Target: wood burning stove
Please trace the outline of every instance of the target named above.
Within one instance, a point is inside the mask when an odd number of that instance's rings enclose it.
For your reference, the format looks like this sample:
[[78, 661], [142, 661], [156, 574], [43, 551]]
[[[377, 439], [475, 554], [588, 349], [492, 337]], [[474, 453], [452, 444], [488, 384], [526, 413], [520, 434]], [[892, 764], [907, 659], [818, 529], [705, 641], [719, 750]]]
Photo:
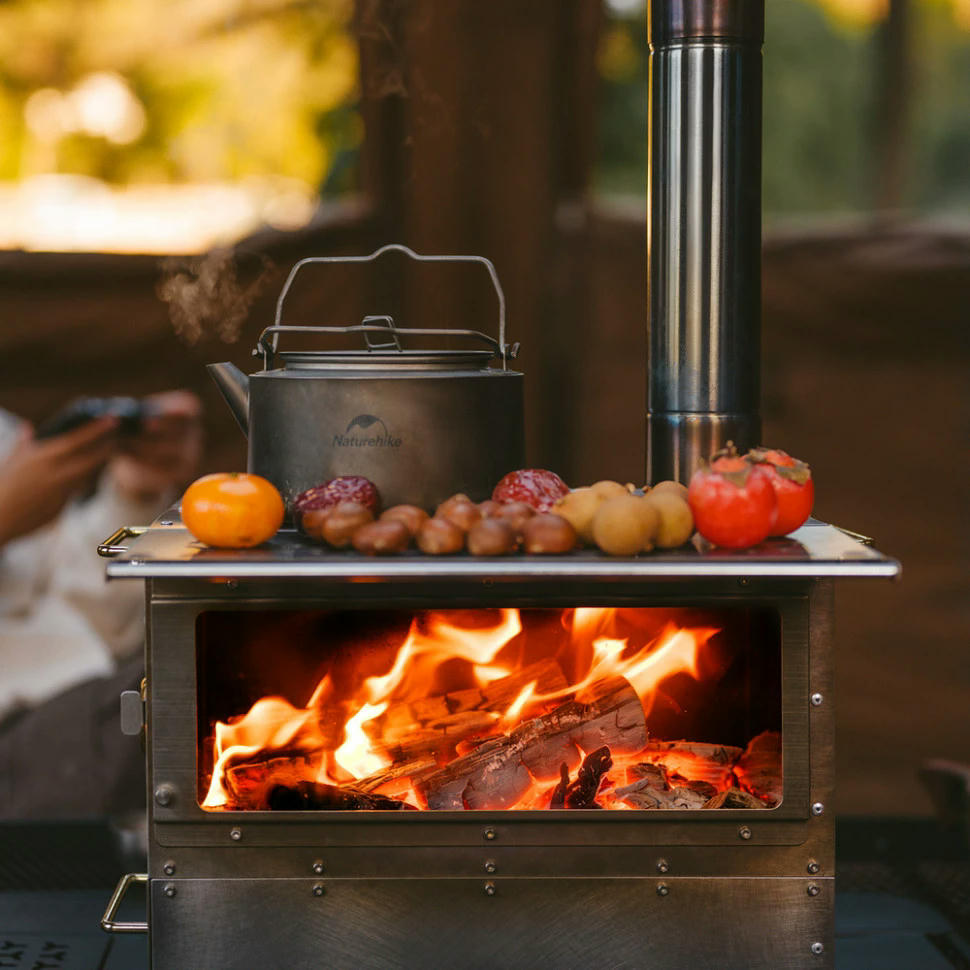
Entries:
[[[831, 965], [833, 884], [831, 597], [834, 577], [896, 575], [899, 565], [834, 528], [812, 521], [792, 536], [740, 554], [686, 548], [641, 559], [612, 560], [595, 553], [503, 559], [401, 557], [374, 559], [323, 550], [286, 529], [262, 549], [228, 553], [200, 548], [172, 516], [149, 529], [108, 564], [109, 576], [146, 579], [148, 628], [144, 695], [126, 698], [128, 731], [145, 730], [149, 801], [148, 874], [148, 908], [146, 923], [118, 925], [113, 900], [104, 924], [115, 931], [148, 931], [153, 968], [270, 966], [468, 967], [585, 966], [811, 967]], [[356, 735], [365, 750], [340, 749]]]

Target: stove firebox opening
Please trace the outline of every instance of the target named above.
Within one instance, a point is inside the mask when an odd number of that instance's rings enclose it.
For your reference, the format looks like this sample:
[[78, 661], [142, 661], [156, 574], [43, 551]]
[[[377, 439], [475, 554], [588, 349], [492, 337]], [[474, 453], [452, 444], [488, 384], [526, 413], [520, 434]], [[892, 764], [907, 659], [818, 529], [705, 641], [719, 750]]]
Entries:
[[752, 606], [708, 609], [652, 607], [325, 611], [316, 610], [206, 611], [197, 617], [198, 802], [206, 811], [343, 810], [683, 810], [776, 808], [782, 800], [781, 622], [776, 610]]

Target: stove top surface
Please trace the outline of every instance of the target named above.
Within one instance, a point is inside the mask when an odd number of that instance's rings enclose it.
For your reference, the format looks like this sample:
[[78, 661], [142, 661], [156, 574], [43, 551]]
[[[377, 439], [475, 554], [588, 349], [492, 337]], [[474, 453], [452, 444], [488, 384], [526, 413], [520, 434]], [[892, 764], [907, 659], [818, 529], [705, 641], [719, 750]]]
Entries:
[[254, 549], [237, 550], [212, 549], [195, 540], [180, 522], [177, 510], [171, 510], [146, 529], [121, 530], [99, 547], [101, 554], [111, 558], [107, 564], [108, 578], [322, 578], [334, 580], [455, 579], [601, 579], [757, 577], [792, 578], [819, 577], [897, 577], [901, 571], [899, 562], [880, 553], [853, 534], [831, 525], [812, 519], [789, 537], [769, 540], [749, 550], [735, 551], [709, 547], [700, 540], [677, 549], [660, 551], [629, 558], [610, 557], [595, 550], [580, 550], [561, 556], [514, 555], [502, 557], [475, 557], [467, 554], [433, 557], [415, 552], [386, 557], [368, 557], [353, 551], [335, 551], [305, 538], [294, 529], [282, 529], [270, 541]]

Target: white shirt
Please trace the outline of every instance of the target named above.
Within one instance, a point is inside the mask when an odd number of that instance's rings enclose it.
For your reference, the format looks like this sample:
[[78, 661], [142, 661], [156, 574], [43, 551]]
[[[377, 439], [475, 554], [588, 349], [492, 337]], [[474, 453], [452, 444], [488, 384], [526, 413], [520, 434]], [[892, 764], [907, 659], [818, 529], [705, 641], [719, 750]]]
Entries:
[[[112, 673], [116, 660], [132, 654], [144, 640], [144, 585], [134, 580], [106, 582], [104, 562], [97, 554], [96, 545], [122, 525], [147, 524], [162, 510], [123, 498], [105, 476], [92, 499], [68, 505], [54, 521], [33, 533], [13, 540], [0, 550], [0, 718], [18, 705], [34, 706], [87, 679]], [[21, 421], [0, 408], [0, 462], [13, 448]]]

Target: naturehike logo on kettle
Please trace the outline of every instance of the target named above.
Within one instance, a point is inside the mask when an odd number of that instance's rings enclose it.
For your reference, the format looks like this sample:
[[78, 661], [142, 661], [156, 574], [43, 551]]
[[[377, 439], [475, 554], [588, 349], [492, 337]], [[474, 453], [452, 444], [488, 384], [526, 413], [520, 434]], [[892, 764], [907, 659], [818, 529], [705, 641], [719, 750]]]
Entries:
[[[391, 435], [382, 419], [372, 414], [361, 414], [351, 420], [343, 434], [338, 433], [333, 436], [332, 447], [355, 447], [359, 448], [380, 447], [400, 448], [403, 439]], [[376, 425], [380, 427], [368, 435], [368, 429], [372, 429]], [[360, 433], [355, 433], [358, 428]]]

